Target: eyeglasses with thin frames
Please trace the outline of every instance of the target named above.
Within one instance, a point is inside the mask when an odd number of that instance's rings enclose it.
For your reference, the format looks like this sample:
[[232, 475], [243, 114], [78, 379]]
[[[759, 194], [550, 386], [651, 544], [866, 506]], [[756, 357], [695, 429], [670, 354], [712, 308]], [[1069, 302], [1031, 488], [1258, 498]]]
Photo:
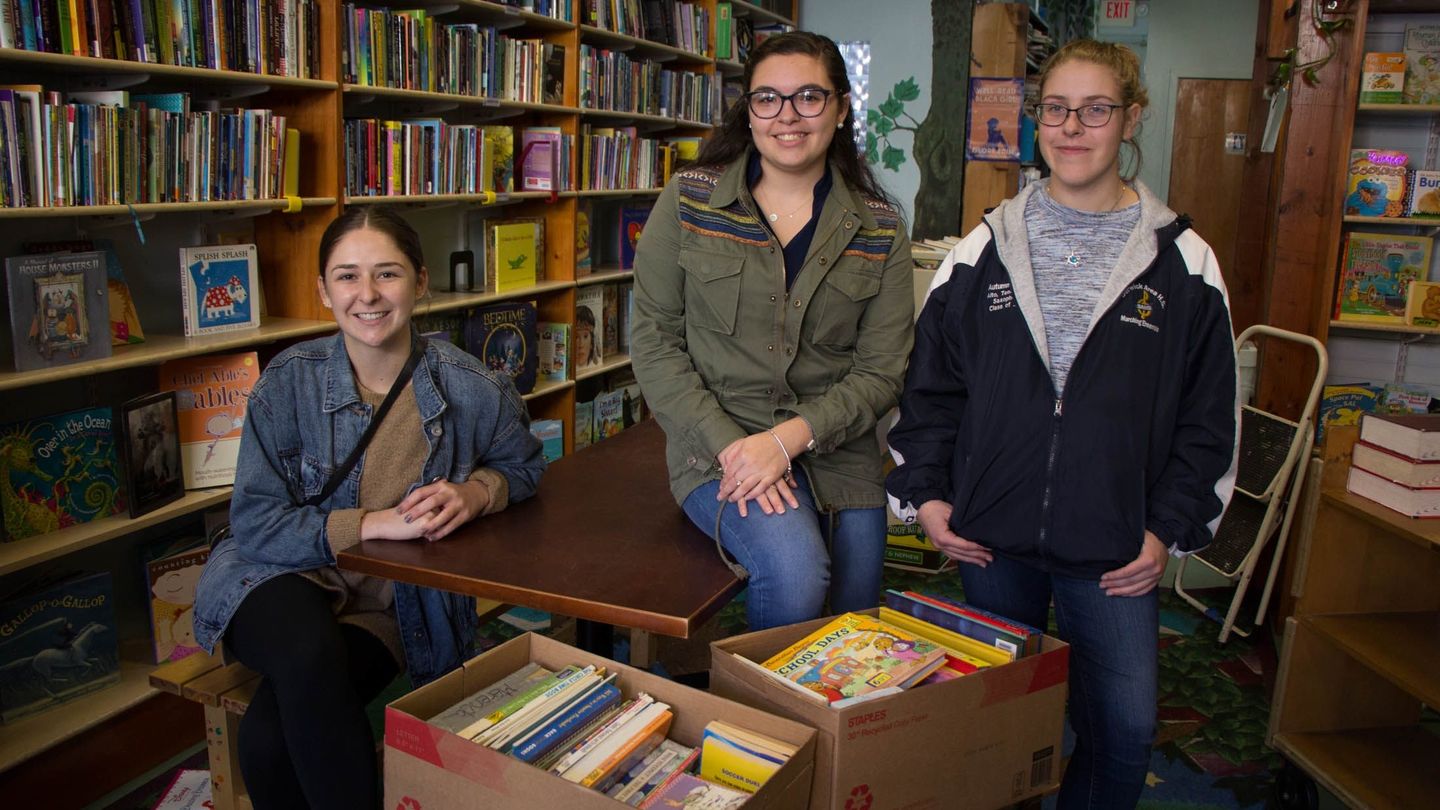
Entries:
[[1063, 125], [1071, 113], [1075, 113], [1080, 123], [1087, 128], [1098, 128], [1107, 125], [1111, 120], [1114, 110], [1122, 108], [1126, 105], [1112, 104], [1090, 104], [1075, 108], [1069, 108], [1059, 103], [1041, 102], [1034, 106], [1035, 119], [1042, 125], [1054, 127]]
[[752, 114], [759, 118], [768, 119], [777, 117], [781, 112], [786, 101], [791, 102], [792, 107], [799, 116], [811, 119], [822, 114], [827, 106], [828, 99], [834, 91], [818, 88], [805, 88], [788, 95], [784, 95], [770, 90], [753, 91], [745, 94], [749, 108]]

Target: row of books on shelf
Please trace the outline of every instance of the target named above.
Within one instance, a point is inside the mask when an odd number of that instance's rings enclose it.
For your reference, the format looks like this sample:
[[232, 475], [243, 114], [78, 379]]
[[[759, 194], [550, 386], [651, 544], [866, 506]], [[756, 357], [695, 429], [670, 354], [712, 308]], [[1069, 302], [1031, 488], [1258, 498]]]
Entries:
[[712, 74], [664, 68], [661, 63], [632, 57], [623, 52], [580, 44], [579, 102], [582, 109], [624, 112], [677, 118], [694, 123], [711, 124], [720, 118], [721, 78]]
[[576, 0], [494, 0], [501, 4], [565, 22], [573, 22], [575, 18], [574, 8]]
[[123, 513], [136, 518], [182, 497], [186, 490], [229, 486], [234, 480], [247, 398], [261, 372], [256, 352], [174, 359], [159, 366], [154, 391], [115, 406], [90, 407], [0, 425], [0, 486], [9, 505], [0, 523], [0, 540], [18, 541]]
[[673, 0], [586, 0], [582, 20], [585, 24], [633, 37], [668, 45], [699, 55], [707, 56], [711, 55], [711, 16], [709, 11], [698, 4]]
[[405, 120], [345, 119], [346, 193], [353, 197], [434, 194], [478, 194], [486, 192], [501, 194], [516, 191], [560, 191], [574, 188], [572, 167], [575, 137], [562, 132], [559, 127], [525, 127], [520, 132], [520, 149], [516, 153], [515, 130], [507, 126], [455, 125], [433, 118]]
[[580, 127], [579, 176], [582, 188], [589, 190], [614, 190], [662, 188], [680, 162], [693, 159], [698, 154], [702, 138], [698, 136], [678, 136], [654, 139], [641, 137], [635, 127], [595, 127], [585, 124]]
[[1363, 58], [1359, 99], [1361, 103], [1420, 104], [1440, 104], [1440, 25], [1424, 23], [1408, 23], [1404, 30], [1403, 51], [1366, 53]]
[[1353, 446], [1351, 464], [1347, 480], [1347, 490], [1374, 501], [1411, 518], [1440, 518], [1440, 413], [1397, 414], [1367, 413], [1360, 418], [1359, 441]]
[[876, 617], [851, 612], [838, 616], [758, 665], [736, 654], [749, 667], [757, 669], [809, 698], [838, 708], [915, 687], [947, 681], [1040, 652], [1044, 631], [945, 597], [890, 589]]
[[[144, 336], [118, 257], [107, 240], [81, 240], [61, 243], [26, 243], [27, 254], [5, 259], [5, 285], [13, 363], [16, 371], [28, 371], [111, 357], [114, 347], [143, 342]], [[208, 245], [179, 249], [180, 307], [186, 336], [199, 336], [260, 326], [260, 286], [255, 245]]]
[[1368, 148], [1351, 149], [1347, 178], [1347, 193], [1342, 206], [1344, 215], [1399, 218], [1410, 217], [1440, 217], [1440, 172], [1409, 168], [1409, 154], [1403, 151]]
[[188, 93], [134, 94], [121, 90], [58, 93], [36, 85], [0, 85], [0, 203], [5, 207], [57, 206], [274, 199], [297, 192], [299, 133], [286, 127], [287, 117], [267, 109], [220, 108], [217, 103], [196, 110]]
[[794, 745], [722, 720], [713, 720], [704, 727], [699, 745], [693, 748], [667, 738], [677, 710], [644, 692], [626, 696], [615, 682], [616, 674], [594, 665], [572, 665], [552, 671], [533, 661], [430, 718], [430, 724], [632, 806], [645, 808], [702, 807], [721, 810], [740, 806], [799, 750]]
[[0, 46], [41, 52], [305, 78], [318, 76], [320, 21], [318, 0], [190, 0], [184, 3], [154, 2], [147, 0], [0, 0]]
[[1424, 328], [1440, 328], [1440, 283], [1428, 281], [1434, 238], [1426, 236], [1351, 231], [1346, 236], [1338, 281], [1333, 316], [1336, 321]]
[[563, 104], [565, 46], [536, 39], [521, 39], [498, 33], [497, 28], [468, 23], [443, 23], [430, 11], [363, 8], [349, 3], [343, 5], [341, 64], [344, 81], [351, 84], [464, 95], [521, 102]]
[[649, 414], [639, 386], [629, 367], [607, 373], [599, 381], [599, 388], [583, 385], [577, 388], [574, 431], [574, 448], [578, 450], [609, 438], [648, 418]]

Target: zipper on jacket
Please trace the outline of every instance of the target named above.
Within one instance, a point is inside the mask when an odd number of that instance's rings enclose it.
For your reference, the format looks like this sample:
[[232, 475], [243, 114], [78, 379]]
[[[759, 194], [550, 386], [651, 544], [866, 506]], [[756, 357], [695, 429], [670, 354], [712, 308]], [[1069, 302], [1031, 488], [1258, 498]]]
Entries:
[[1057, 463], [1061, 422], [1063, 411], [1063, 398], [1057, 397], [1054, 402], [1052, 427], [1045, 479], [1045, 487], [1042, 500], [1042, 509], [1037, 547], [1042, 560], [1048, 563], [1047, 540], [1054, 486], [1054, 475]]

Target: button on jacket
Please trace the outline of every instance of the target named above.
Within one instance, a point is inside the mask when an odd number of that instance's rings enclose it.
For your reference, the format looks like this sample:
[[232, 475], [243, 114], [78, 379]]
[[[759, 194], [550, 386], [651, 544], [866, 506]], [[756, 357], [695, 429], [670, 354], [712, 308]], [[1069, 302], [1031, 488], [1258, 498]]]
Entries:
[[941, 500], [953, 505], [949, 527], [959, 536], [1046, 571], [1094, 579], [1137, 558], [1147, 529], [1177, 553], [1195, 552], [1209, 543], [1234, 487], [1238, 407], [1233, 341], [1225, 288], [1212, 250], [1140, 182], [1141, 219], [1103, 290], [1060, 397], [1051, 380], [1045, 330], [1031, 270], [1024, 212], [1029, 193], [1042, 193], [1037, 182], [990, 213], [943, 261], [916, 326], [916, 350], [909, 367], [898, 422], [888, 436], [899, 465], [886, 480], [900, 515], [911, 518], [926, 501]]
[[[372, 410], [361, 401], [341, 335], [299, 343], [274, 358], [252, 391], [247, 408], [230, 514], [232, 535], [213, 550], [197, 587], [194, 624], [198, 644], [211, 652], [241, 602], [253, 589], [274, 576], [337, 565], [326, 535], [326, 517], [331, 510], [357, 507], [361, 476], [369, 459], [364, 455], [322, 507], [300, 506], [323, 488], [334, 468], [342, 463], [369, 423]], [[414, 487], [441, 477], [460, 483], [481, 465], [506, 476], [510, 502], [532, 496], [545, 466], [539, 441], [530, 434], [524, 405], [510, 381], [483, 368], [476, 359], [446, 342], [430, 341], [411, 381], [429, 451]], [[411, 678], [418, 686], [461, 664], [476, 623], [474, 598], [396, 582], [394, 589], [396, 615]]]
[[697, 486], [720, 475], [714, 459], [729, 443], [799, 415], [808, 421], [815, 435], [815, 449], [796, 460], [805, 466], [821, 510], [880, 506], [884, 503], [880, 456], [873, 425], [896, 403], [912, 338], [913, 302], [910, 244], [893, 207], [850, 189], [832, 165], [835, 184], [821, 211], [809, 253], [788, 294], [780, 245], [762, 223], [745, 181], [745, 155], [725, 167], [695, 167], [678, 173], [663, 191], [644, 229], [636, 253], [632, 360], [647, 402], [666, 431], [672, 494], [680, 502]]

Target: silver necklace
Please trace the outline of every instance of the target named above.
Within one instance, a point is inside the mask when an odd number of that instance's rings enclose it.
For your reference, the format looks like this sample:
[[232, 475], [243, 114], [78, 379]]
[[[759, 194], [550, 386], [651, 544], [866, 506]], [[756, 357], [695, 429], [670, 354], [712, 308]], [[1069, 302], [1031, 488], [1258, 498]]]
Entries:
[[[1073, 269], [1080, 267], [1083, 261], [1083, 257], [1080, 251], [1080, 245], [1075, 245], [1067, 254], [1064, 258], [1064, 262]], [[1113, 212], [1118, 209], [1129, 188], [1122, 182], [1119, 195], [1106, 212], [1107, 213]]]
[[813, 194], [812, 199], [804, 201], [789, 212], [784, 214], [774, 213], [767, 213], [766, 216], [769, 222], [774, 223], [778, 221], [783, 216], [788, 219], [793, 218], [796, 213], [806, 206], [813, 203]]

